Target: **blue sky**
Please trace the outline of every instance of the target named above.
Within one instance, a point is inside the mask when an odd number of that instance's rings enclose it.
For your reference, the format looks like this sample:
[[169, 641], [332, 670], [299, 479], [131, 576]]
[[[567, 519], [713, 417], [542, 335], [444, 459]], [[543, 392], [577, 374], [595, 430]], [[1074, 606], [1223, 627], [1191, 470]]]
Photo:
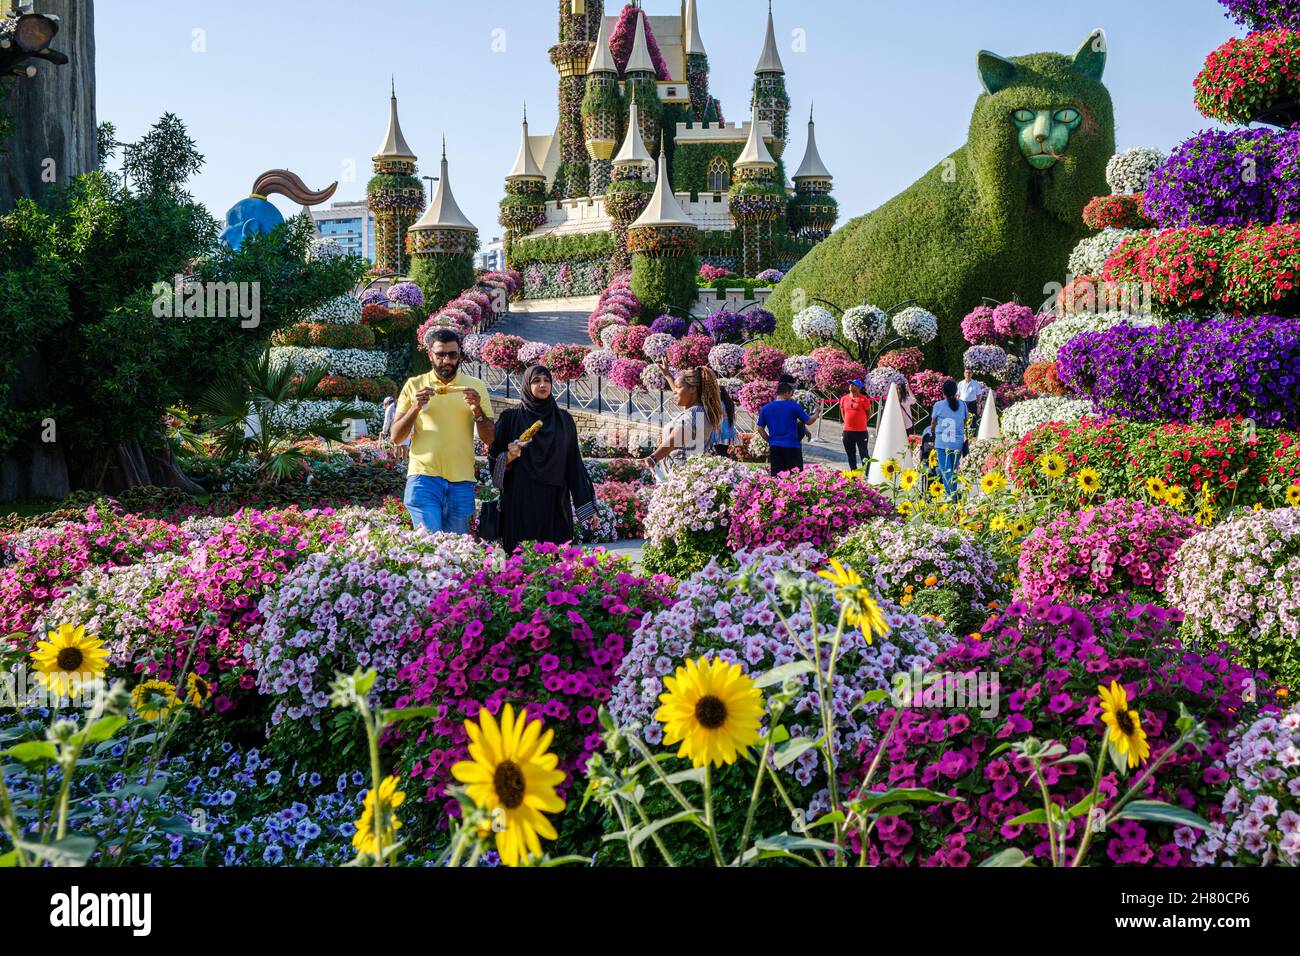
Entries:
[[[440, 139], [446, 134], [454, 193], [485, 241], [498, 234], [496, 204], [517, 150], [521, 104], [526, 97], [534, 133], [551, 130], [555, 122], [557, 75], [546, 54], [556, 34], [556, 0], [98, 0], [96, 29], [99, 119], [115, 122], [122, 140], [137, 138], [165, 111], [184, 119], [207, 162], [191, 189], [218, 216], [249, 191], [253, 178], [266, 168], [290, 167], [315, 188], [342, 177], [352, 161], [356, 180], [341, 182], [336, 199], [362, 199], [373, 153], [384, 135], [390, 74], [396, 75], [403, 129], [426, 174], [436, 174]], [[810, 99], [816, 101], [820, 152], [834, 175], [843, 221], [880, 205], [963, 142], [978, 87], [974, 57], [981, 47], [1008, 56], [1048, 50], [1071, 53], [1096, 25], [1107, 30], [1110, 50], [1105, 79], [1115, 102], [1119, 147], [1150, 145], [1168, 149], [1208, 123], [1194, 109], [1191, 83], [1209, 51], [1239, 31], [1214, 0], [1093, 0], [1087, 3], [1017, 0], [775, 0], [776, 24], [795, 116], [789, 153], [798, 163]], [[697, 0], [704, 42], [711, 59], [713, 89], [730, 121], [747, 117], [750, 85], [763, 40], [766, 0]], [[675, 13], [680, 0], [643, 0], [651, 15]], [[792, 50], [794, 30], [805, 32], [806, 52]]]

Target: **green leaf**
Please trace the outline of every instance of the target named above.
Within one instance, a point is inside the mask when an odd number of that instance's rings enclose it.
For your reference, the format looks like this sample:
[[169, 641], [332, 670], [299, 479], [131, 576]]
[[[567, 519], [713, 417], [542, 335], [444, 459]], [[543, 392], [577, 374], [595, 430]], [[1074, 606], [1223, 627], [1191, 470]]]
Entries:
[[1133, 802], [1127, 805], [1116, 815], [1115, 819], [1127, 819], [1166, 823], [1177, 826], [1186, 826], [1205, 831], [1210, 830], [1210, 824], [1191, 811], [1159, 801], [1142, 800]]
[[851, 713], [855, 712], [861, 708], [874, 703], [878, 703], [886, 700], [890, 698], [890, 692], [883, 689], [877, 689], [866, 693], [852, 709]]
[[783, 724], [779, 724], [769, 732], [769, 737], [773, 747], [790, 739], [790, 735], [789, 731]]
[[804, 737], [799, 737], [791, 740], [774, 754], [774, 763], [777, 769], [784, 769], [796, 760], [801, 754], [817, 746], [817, 741]]
[[58, 867], [81, 867], [85, 865], [97, 846], [97, 842], [93, 837], [78, 835], [69, 835], [60, 840], [55, 840], [47, 844], [26, 840], [14, 841], [17, 847]]
[[101, 718], [81, 733], [84, 744], [89, 745], [96, 744], [108, 740], [116, 734], [118, 730], [126, 724], [127, 716], [118, 715]]
[[846, 819], [845, 814], [841, 811], [833, 811], [825, 814], [814, 821], [805, 825], [804, 832], [824, 826], [834, 824], [843, 823]]
[[629, 842], [632, 848], [638, 847], [646, 840], [663, 828], [681, 822], [700, 822], [699, 814], [695, 811], [682, 811], [670, 817], [658, 819], [643, 827], [634, 830]]
[[1017, 826], [1036, 824], [1045, 825], [1047, 821], [1046, 811], [1043, 809], [1037, 809], [1018, 816], [1008, 821], [1006, 825]]
[[1083, 815], [1089, 812], [1100, 797], [1100, 793], [1090, 793], [1067, 810], [1067, 814], [1068, 818], [1072, 819]]
[[756, 840], [753, 848], [746, 853], [746, 857], [755, 852], [770, 851], [787, 852], [804, 849], [821, 850], [833, 853], [839, 852], [840, 848], [836, 844], [810, 837], [791, 834], [782, 833], [774, 836], [760, 838]]
[[440, 709], [438, 705], [397, 709], [387, 709], [380, 711], [379, 718], [380, 723], [385, 726], [398, 722], [413, 719], [437, 716]]
[[815, 668], [810, 661], [795, 661], [777, 667], [765, 673], [755, 680], [756, 687], [761, 688], [777, 685], [782, 685], [787, 679], [814, 672]]
[[12, 850], [0, 856], [0, 868], [15, 867], [17, 863], [17, 850]]
[[[675, 786], [684, 783], [695, 783], [702, 786], [705, 778], [706, 767], [693, 768], [695, 767], [667, 775], [666, 779]], [[662, 784], [658, 777], [654, 779]]]
[[1005, 849], [989, 857], [980, 863], [979, 867], [1023, 867], [1029, 865], [1029, 860], [1021, 850], [1013, 847]]
[[881, 805], [900, 801], [923, 802], [964, 802], [964, 798], [943, 793], [925, 788], [896, 788], [885, 791], [865, 793], [851, 805], [858, 809], [868, 810]]
[[377, 678], [377, 671], [373, 668], [363, 672], [354, 674], [356, 692], [360, 697], [364, 697], [368, 695]]
[[54, 743], [47, 741], [29, 741], [11, 747], [4, 751], [4, 755], [12, 757], [24, 763], [54, 762], [57, 758], [57, 749]]

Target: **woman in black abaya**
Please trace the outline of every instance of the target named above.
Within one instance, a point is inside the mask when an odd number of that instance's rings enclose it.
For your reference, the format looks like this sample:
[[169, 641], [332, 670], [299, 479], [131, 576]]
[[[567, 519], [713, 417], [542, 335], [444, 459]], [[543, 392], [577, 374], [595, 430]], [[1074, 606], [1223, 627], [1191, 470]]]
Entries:
[[[522, 406], [504, 411], [496, 423], [496, 433], [489, 454], [493, 483], [501, 490], [500, 533], [507, 554], [526, 541], [565, 543], [574, 539], [574, 513], [581, 522], [595, 519], [595, 491], [579, 452], [576, 426], [570, 414], [557, 406], [552, 393], [554, 380], [548, 368], [536, 364], [525, 371], [521, 392]], [[542, 425], [525, 447], [518, 441], [528, 428], [539, 421]]]

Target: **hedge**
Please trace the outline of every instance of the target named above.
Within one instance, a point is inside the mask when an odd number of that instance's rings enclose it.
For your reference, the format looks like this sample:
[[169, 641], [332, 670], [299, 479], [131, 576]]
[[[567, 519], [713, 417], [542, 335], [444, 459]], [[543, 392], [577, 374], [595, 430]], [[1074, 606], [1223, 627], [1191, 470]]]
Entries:
[[586, 260], [607, 260], [614, 252], [613, 234], [602, 232], [584, 235], [547, 236], [531, 239], [522, 239], [513, 244], [511, 250], [511, 267], [520, 270], [534, 263], [556, 264]]
[[697, 299], [698, 291], [695, 281], [699, 266], [698, 261], [694, 256], [663, 258], [654, 258], [637, 253], [633, 258], [631, 290], [640, 302], [642, 316], [650, 317], [659, 315], [669, 311], [669, 305], [679, 309], [690, 309]]

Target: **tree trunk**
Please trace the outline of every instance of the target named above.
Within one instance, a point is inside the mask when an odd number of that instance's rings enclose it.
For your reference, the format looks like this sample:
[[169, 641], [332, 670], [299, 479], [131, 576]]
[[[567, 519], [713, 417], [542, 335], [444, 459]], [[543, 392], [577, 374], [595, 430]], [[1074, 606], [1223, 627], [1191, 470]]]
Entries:
[[[5, 150], [0, 165], [0, 216], [10, 211], [21, 197], [37, 198], [53, 184], [66, 184], [73, 176], [93, 170], [97, 163], [96, 136], [93, 0], [36, 0], [33, 11], [60, 16], [60, 29], [51, 46], [69, 56], [70, 62], [62, 67], [36, 59], [37, 76], [8, 80], [9, 92], [0, 105], [13, 118], [15, 134], [0, 147]], [[65, 455], [58, 440], [47, 444], [34, 436], [32, 443], [0, 458], [0, 500], [33, 497], [63, 498], [69, 491], [69, 478]], [[7, 400], [16, 404], [44, 387], [47, 369], [35, 351], [18, 366]], [[9, 347], [22, 347], [23, 343], [9, 343]]]

